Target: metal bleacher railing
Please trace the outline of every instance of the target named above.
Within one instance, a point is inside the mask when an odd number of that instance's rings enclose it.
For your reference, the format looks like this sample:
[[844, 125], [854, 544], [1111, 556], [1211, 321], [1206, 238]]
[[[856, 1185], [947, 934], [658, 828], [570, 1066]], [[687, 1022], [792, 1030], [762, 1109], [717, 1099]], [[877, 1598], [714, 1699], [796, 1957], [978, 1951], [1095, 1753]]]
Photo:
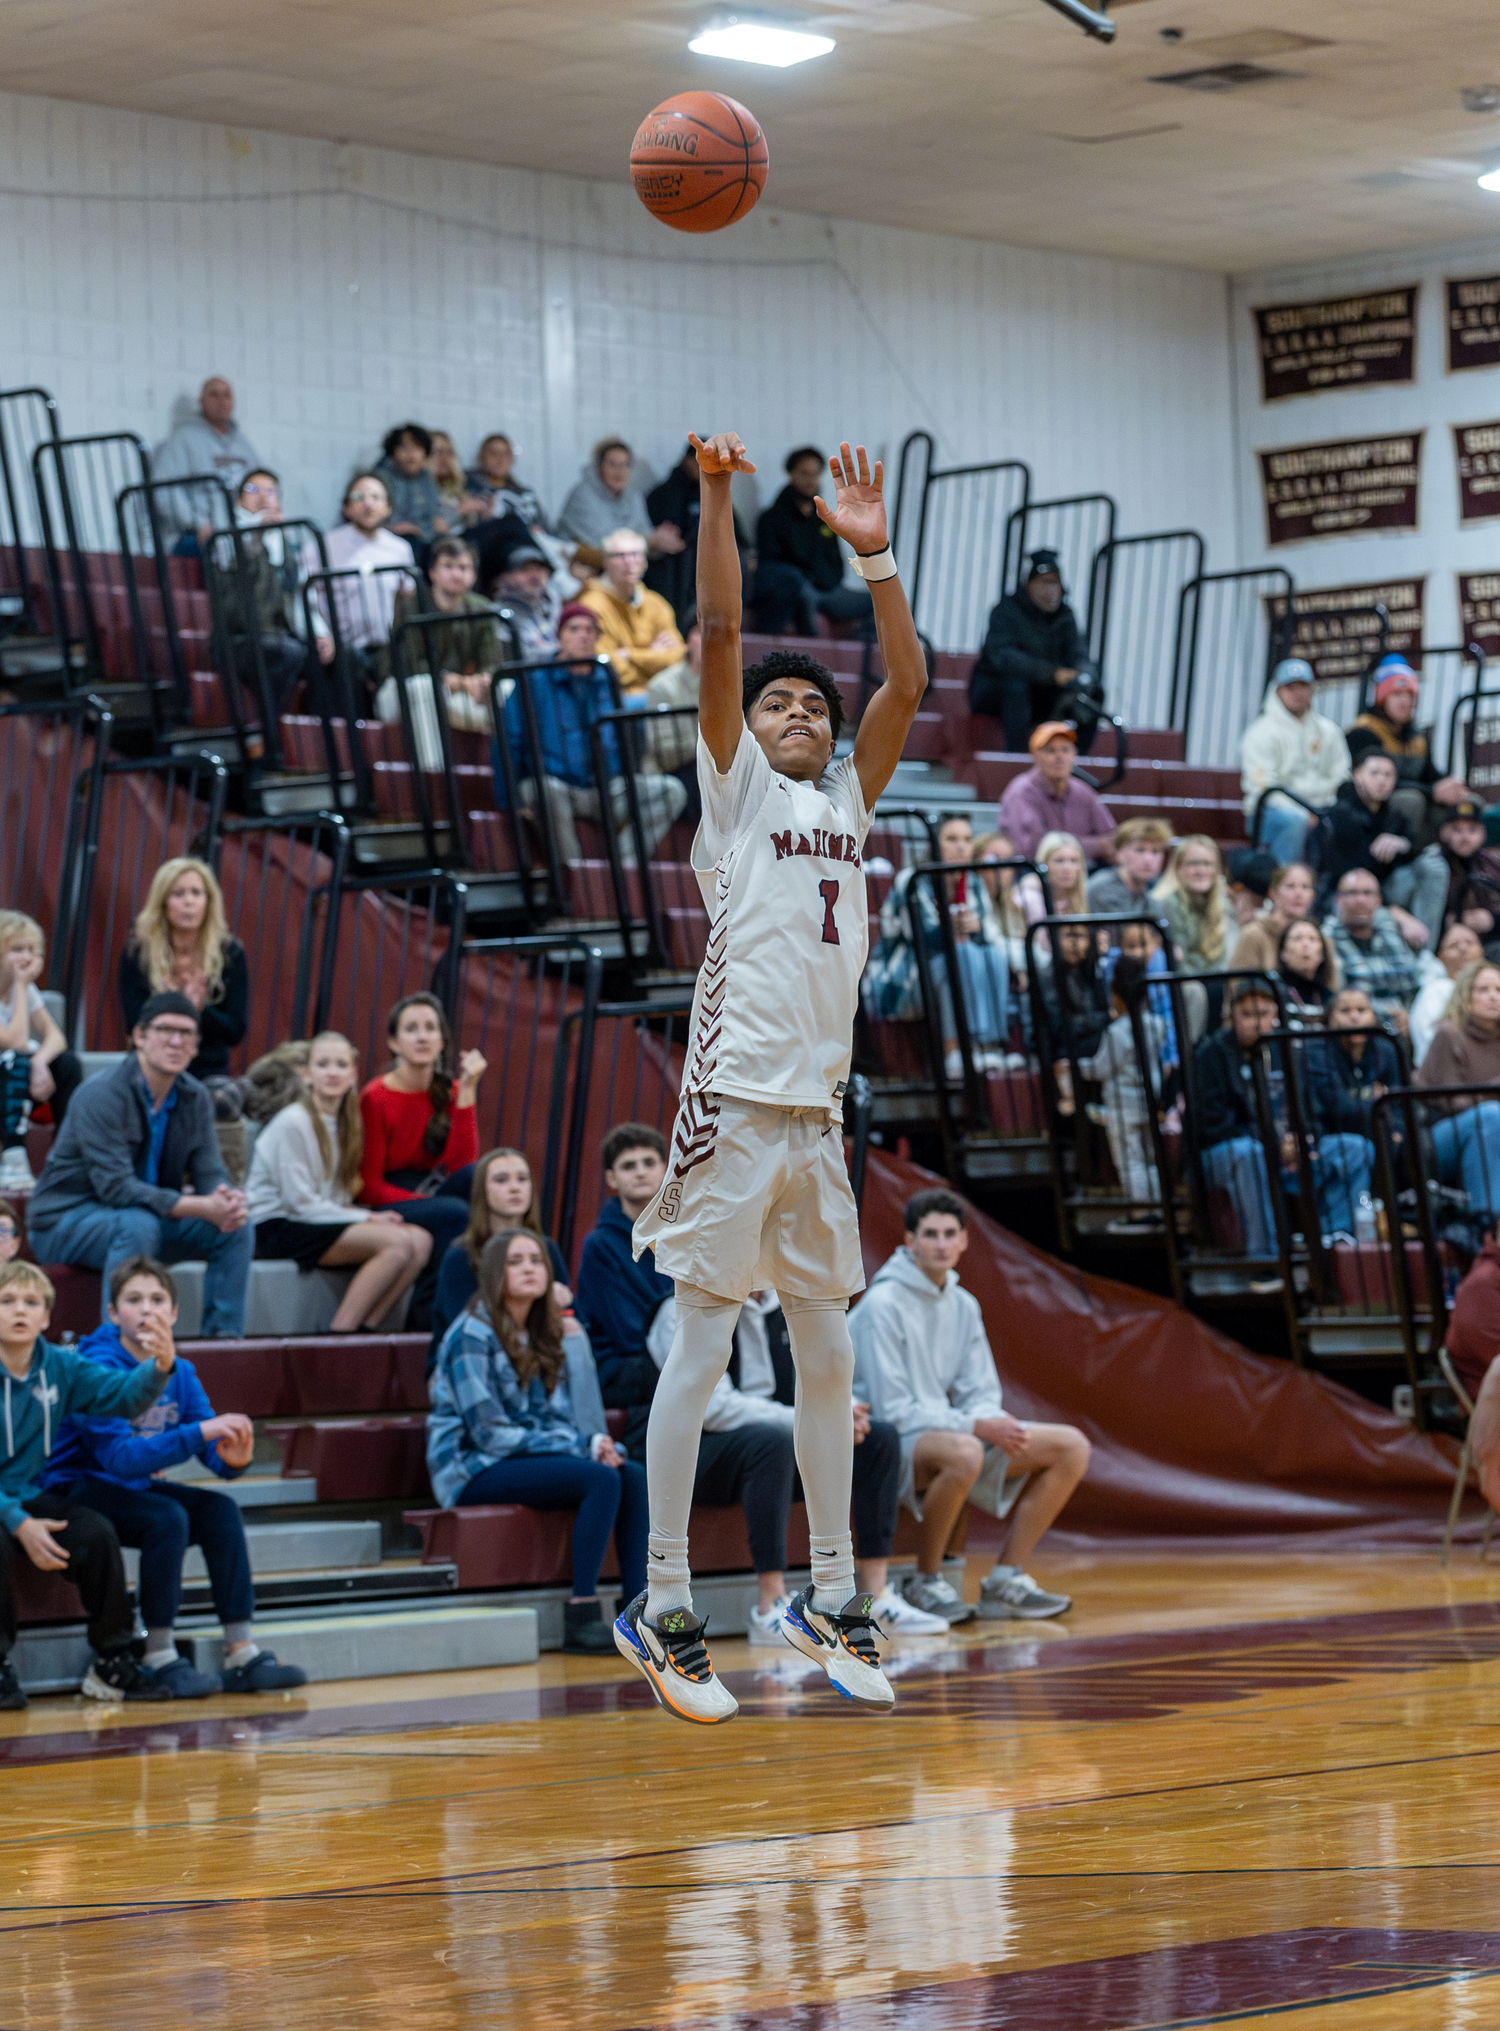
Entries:
[[[32, 477], [32, 456], [40, 442], [60, 440], [61, 429], [56, 402], [47, 390], [34, 387], [0, 390], [0, 627], [9, 635], [36, 638], [51, 633], [43, 589], [43, 533]], [[26, 666], [14, 660], [7, 662], [6, 676], [16, 675]]]
[[935, 467], [935, 439], [925, 430], [908, 434], [899, 454], [892, 522], [894, 547], [906, 579], [914, 618], [922, 635], [945, 649], [975, 647], [982, 639], [989, 612], [1004, 591], [1005, 553], [997, 533], [1008, 527], [1012, 514], [1030, 501], [1031, 473], [1023, 461], [1007, 460], [944, 468]]

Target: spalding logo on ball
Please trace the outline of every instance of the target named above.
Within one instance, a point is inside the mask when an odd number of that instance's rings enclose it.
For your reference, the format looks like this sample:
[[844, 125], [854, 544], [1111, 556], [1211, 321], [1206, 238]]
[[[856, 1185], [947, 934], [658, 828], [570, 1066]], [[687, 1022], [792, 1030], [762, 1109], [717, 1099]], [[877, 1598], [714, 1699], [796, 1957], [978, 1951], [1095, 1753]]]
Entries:
[[630, 153], [631, 177], [637, 195], [653, 216], [675, 229], [687, 232], [715, 232], [749, 213], [766, 185], [769, 151], [758, 121], [744, 106], [720, 92], [687, 91], [667, 99], [649, 114], [637, 130]]

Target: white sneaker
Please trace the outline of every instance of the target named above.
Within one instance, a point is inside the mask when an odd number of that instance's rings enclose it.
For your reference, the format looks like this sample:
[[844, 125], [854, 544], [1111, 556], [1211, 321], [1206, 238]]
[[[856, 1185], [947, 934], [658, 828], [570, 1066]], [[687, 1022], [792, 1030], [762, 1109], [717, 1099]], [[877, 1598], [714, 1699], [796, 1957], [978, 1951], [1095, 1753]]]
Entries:
[[925, 1611], [895, 1592], [887, 1585], [886, 1589], [871, 1602], [870, 1615], [885, 1636], [892, 1639], [909, 1636], [946, 1635], [950, 1624], [945, 1617]]
[[821, 1664], [834, 1688], [850, 1701], [871, 1710], [887, 1712], [894, 1708], [896, 1694], [882, 1672], [874, 1638], [875, 1624], [870, 1614], [871, 1597], [855, 1595], [835, 1614], [813, 1608], [811, 1584], [787, 1605], [782, 1625], [786, 1640], [796, 1649]]
[[29, 1192], [34, 1189], [35, 1183], [24, 1146], [17, 1145], [0, 1152], [0, 1192]]
[[945, 1077], [951, 1081], [961, 1080], [964, 1076], [964, 1060], [961, 1052], [955, 1048], [946, 1054], [944, 1062]]
[[781, 1647], [785, 1640], [782, 1617], [789, 1604], [788, 1597], [783, 1595], [768, 1610], [752, 1609], [748, 1617], [747, 1640], [753, 1647]]
[[907, 1578], [903, 1591], [906, 1600], [921, 1610], [942, 1617], [951, 1627], [974, 1618], [975, 1608], [964, 1600], [941, 1574], [931, 1575], [915, 1572]]
[[688, 1610], [677, 1608], [666, 1611], [655, 1625], [645, 1615], [647, 1595], [643, 1592], [621, 1610], [614, 1623], [615, 1647], [645, 1678], [659, 1703], [669, 1712], [691, 1722], [711, 1725], [732, 1719], [738, 1712], [737, 1703], [715, 1676], [703, 1638], [704, 1624]]
[[1070, 1596], [1045, 1592], [1029, 1574], [1016, 1567], [998, 1566], [982, 1581], [978, 1613], [981, 1619], [1044, 1619], [1067, 1612], [1073, 1603]]

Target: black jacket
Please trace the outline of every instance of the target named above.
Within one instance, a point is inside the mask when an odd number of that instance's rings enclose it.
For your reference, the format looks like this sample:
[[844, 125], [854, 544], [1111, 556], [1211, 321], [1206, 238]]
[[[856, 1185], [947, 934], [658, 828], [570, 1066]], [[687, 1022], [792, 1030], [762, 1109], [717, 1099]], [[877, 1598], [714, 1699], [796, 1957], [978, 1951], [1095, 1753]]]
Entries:
[[836, 537], [814, 510], [805, 516], [801, 511], [802, 498], [789, 483], [759, 518], [757, 529], [758, 564], [787, 564], [804, 573], [816, 591], [830, 592], [842, 585], [844, 572], [843, 555]]
[[[1324, 853], [1322, 873], [1328, 885], [1335, 888], [1342, 875], [1356, 868], [1371, 871], [1382, 885], [1394, 870], [1408, 863], [1415, 851], [1406, 817], [1389, 802], [1372, 813], [1363, 802], [1351, 779], [1340, 786], [1327, 820], [1330, 836]], [[1389, 832], [1406, 840], [1405, 850], [1388, 862], [1375, 861], [1368, 849], [1376, 836]]]
[[1428, 791], [1440, 778], [1431, 753], [1430, 729], [1414, 727], [1398, 729], [1376, 705], [1361, 714], [1345, 733], [1352, 764], [1357, 765], [1362, 757], [1372, 752], [1383, 753], [1395, 763], [1399, 787], [1419, 787]]
[[[647, 495], [647, 509], [653, 528], [667, 521], [675, 526], [683, 536], [685, 548], [680, 553], [653, 558], [646, 569], [645, 584], [670, 602], [681, 628], [696, 605], [696, 559], [701, 501], [700, 490], [680, 465]], [[732, 520], [743, 576], [749, 544], [736, 513]]]
[[[232, 939], [226, 955], [222, 978], [223, 995], [200, 1011], [200, 1049], [188, 1069], [194, 1079], [228, 1075], [230, 1050], [243, 1039], [248, 1025], [249, 1005], [248, 971], [245, 950], [239, 939]], [[133, 1031], [143, 1005], [153, 991], [132, 947], [127, 945], [119, 961], [119, 989], [127, 1034]]]
[[29, 1223], [33, 1233], [50, 1227], [64, 1214], [84, 1204], [143, 1208], [164, 1219], [185, 1191], [206, 1196], [228, 1180], [220, 1152], [212, 1101], [206, 1089], [191, 1075], [178, 1075], [155, 1185], [144, 1178], [150, 1144], [149, 1090], [134, 1051], [112, 1072], [85, 1081], [74, 1096], [63, 1127], [51, 1149], [31, 1201]]
[[1012, 679], [1037, 687], [1053, 685], [1057, 669], [1093, 670], [1074, 612], [1065, 600], [1053, 614], [1044, 613], [1023, 589], [1003, 597], [991, 612], [987, 633], [969, 683], [987, 678]]
[[1356, 1062], [1335, 1034], [1309, 1038], [1302, 1050], [1302, 1087], [1308, 1126], [1316, 1133], [1351, 1132], [1368, 1136], [1375, 1083], [1390, 1089], [1403, 1083], [1397, 1049], [1387, 1037], [1367, 1033], [1362, 1057]]
[[1200, 1148], [1207, 1149], [1241, 1136], [1260, 1134], [1250, 1056], [1237, 1045], [1228, 1025], [1202, 1038], [1195, 1048], [1196, 1130]]

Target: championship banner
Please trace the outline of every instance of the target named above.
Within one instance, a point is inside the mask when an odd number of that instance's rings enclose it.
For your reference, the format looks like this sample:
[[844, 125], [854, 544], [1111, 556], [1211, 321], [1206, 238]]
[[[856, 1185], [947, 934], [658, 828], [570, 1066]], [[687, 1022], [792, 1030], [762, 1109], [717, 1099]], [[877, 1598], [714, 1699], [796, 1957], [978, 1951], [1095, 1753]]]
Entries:
[[1476, 574], [1459, 574], [1457, 579], [1464, 648], [1473, 642], [1482, 649], [1487, 659], [1500, 655], [1500, 572]]
[[1267, 402], [1344, 387], [1413, 382], [1418, 284], [1329, 300], [1256, 309], [1263, 401]]
[[1500, 365], [1500, 277], [1447, 281], [1447, 369], [1452, 372]]
[[[1280, 650], [1281, 656], [1299, 656], [1311, 663], [1318, 683], [1360, 678], [1379, 647], [1379, 620], [1373, 609], [1380, 604], [1388, 610], [1390, 629], [1386, 653], [1400, 653], [1416, 664], [1422, 647], [1425, 576], [1389, 582], [1300, 591], [1291, 598], [1293, 620], [1290, 636]], [[1283, 596], [1266, 601], [1272, 624], [1284, 623], [1287, 603]]]
[[1414, 530], [1418, 527], [1418, 493], [1423, 430], [1390, 436], [1319, 443], [1258, 453], [1264, 497], [1268, 546], [1277, 547], [1325, 537], [1377, 529]]
[[1469, 426], [1452, 426], [1459, 483], [1461, 524], [1469, 524], [1500, 517], [1500, 422]]

